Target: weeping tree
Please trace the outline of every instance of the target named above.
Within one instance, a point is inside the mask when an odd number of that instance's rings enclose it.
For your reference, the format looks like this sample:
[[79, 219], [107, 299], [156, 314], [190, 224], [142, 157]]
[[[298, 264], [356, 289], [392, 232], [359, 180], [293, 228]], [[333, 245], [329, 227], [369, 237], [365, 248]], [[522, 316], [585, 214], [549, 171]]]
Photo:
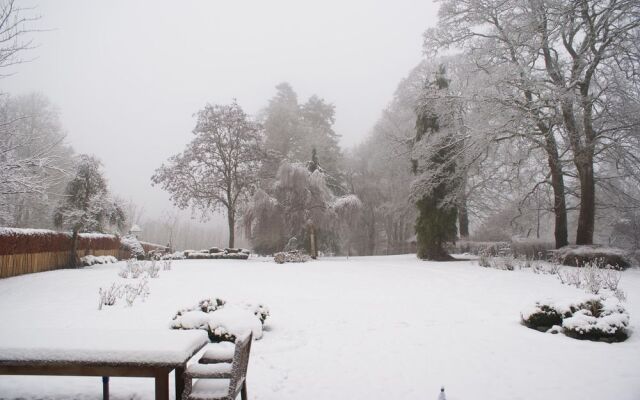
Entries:
[[229, 105], [206, 105], [204, 109], [197, 113], [197, 123], [193, 131], [194, 137], [182, 153], [172, 156], [167, 164], [160, 167], [151, 178], [154, 185], [159, 185], [170, 193], [172, 201], [180, 208], [192, 207], [201, 211], [204, 217], [207, 212], [223, 209], [227, 215], [229, 234], [229, 247], [234, 247], [236, 221], [242, 205], [248, 198], [257, 181], [261, 157], [260, 147], [261, 133], [259, 126], [250, 120], [239, 105], [235, 101]]
[[304, 243], [313, 259], [317, 257], [320, 246], [329, 247], [327, 242], [328, 234], [339, 229], [340, 218], [354, 220], [351, 215], [359, 209], [359, 201], [355, 195], [335, 196], [327, 183], [327, 175], [319, 164], [314, 151], [311, 160], [305, 164], [286, 161], [282, 162], [276, 174], [276, 180], [271, 188], [257, 190], [248, 208], [244, 221], [255, 250], [264, 255], [282, 250], [290, 239], [295, 237], [299, 243]]
[[444, 248], [445, 243], [455, 241], [457, 233], [457, 201], [460, 189], [460, 178], [456, 172], [456, 163], [460, 138], [456, 131], [456, 102], [448, 93], [449, 81], [445, 78], [445, 66], [439, 66], [434, 82], [428, 82], [417, 107], [416, 136], [412, 152], [412, 169], [416, 177], [411, 186], [411, 198], [415, 203], [419, 213], [415, 227], [417, 239], [417, 256], [422, 259], [435, 260], [447, 260], [452, 259]]
[[99, 232], [103, 233], [110, 227], [115, 227], [119, 230], [123, 229], [126, 218], [122, 207], [115, 201], [111, 199], [108, 189], [106, 180], [102, 174], [100, 161], [93, 156], [81, 155], [75, 170], [75, 175], [66, 186], [64, 199], [54, 213], [54, 223], [56, 227], [72, 229], [72, 244], [70, 260], [70, 266], [75, 268], [78, 264], [77, 248], [79, 233], [86, 232]]

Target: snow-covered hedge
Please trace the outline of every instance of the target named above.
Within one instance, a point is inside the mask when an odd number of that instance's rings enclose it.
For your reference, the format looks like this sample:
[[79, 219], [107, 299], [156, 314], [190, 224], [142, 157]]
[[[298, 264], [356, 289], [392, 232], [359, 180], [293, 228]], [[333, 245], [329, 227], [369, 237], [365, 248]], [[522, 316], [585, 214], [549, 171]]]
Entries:
[[629, 315], [622, 303], [616, 297], [596, 296], [589, 296], [577, 302], [563, 302], [545, 301], [537, 302], [535, 306], [521, 313], [522, 323], [527, 327], [541, 331], [555, 333], [562, 332], [567, 336], [578, 339], [585, 340], [610, 342], [618, 342], [626, 340], [628, 336]]
[[171, 324], [172, 329], [202, 329], [207, 331], [211, 342], [227, 341], [234, 342], [237, 336], [249, 330], [253, 332], [254, 339], [261, 339], [263, 332], [263, 326], [269, 314], [268, 308], [264, 305], [240, 304], [227, 304], [224, 300], [217, 298], [203, 299], [197, 306], [178, 311]]
[[118, 261], [116, 257], [110, 256], [97, 256], [89, 255], [85, 256], [80, 259], [83, 266], [91, 266], [97, 264], [102, 264], [115, 263]]
[[184, 258], [189, 259], [239, 259], [244, 260], [249, 259], [250, 251], [246, 249], [236, 248], [225, 248], [223, 251], [216, 247], [207, 250], [206, 249], [197, 251], [195, 250], [186, 250], [183, 252]]
[[605, 267], [606, 265], [619, 269], [625, 269], [629, 267], [631, 258], [627, 251], [618, 248], [601, 246], [596, 245], [582, 246], [571, 245], [563, 247], [555, 251], [555, 257], [563, 264], [569, 266], [582, 266], [587, 263], [596, 262]]
[[[59, 232], [41, 229], [30, 229], [8, 228], [0, 227], [0, 255], [34, 253], [68, 251], [72, 248], [72, 234], [68, 232]], [[117, 236], [98, 233], [80, 233], [78, 240], [78, 250], [116, 250], [120, 247], [120, 242]]]
[[461, 254], [464, 253], [476, 255], [480, 255], [483, 254], [489, 256], [495, 256], [506, 252], [510, 253], [510, 242], [484, 242], [461, 240], [454, 244], [450, 244], [447, 250], [452, 253], [457, 253]]

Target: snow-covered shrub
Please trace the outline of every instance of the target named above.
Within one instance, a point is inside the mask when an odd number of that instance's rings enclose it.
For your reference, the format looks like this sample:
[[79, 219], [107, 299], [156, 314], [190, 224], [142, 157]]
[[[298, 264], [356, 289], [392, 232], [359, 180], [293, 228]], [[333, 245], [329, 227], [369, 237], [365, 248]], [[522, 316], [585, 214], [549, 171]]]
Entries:
[[180, 251], [176, 251], [176, 252], [170, 254], [166, 254], [161, 257], [162, 260], [181, 260], [186, 258], [185, 256], [185, 252]]
[[128, 305], [132, 306], [135, 299], [140, 297], [142, 301], [146, 300], [150, 292], [147, 278], [145, 277], [138, 281], [137, 285], [128, 284], [125, 286], [123, 291]]
[[563, 268], [558, 270], [557, 274], [556, 274], [562, 284], [565, 284], [570, 286], [574, 286], [580, 289], [581, 285], [581, 278], [579, 269], [569, 268]]
[[229, 341], [234, 342], [237, 337], [248, 330], [252, 330], [255, 340], [262, 338], [263, 326], [259, 318], [249, 310], [245, 308], [231, 305], [217, 310], [209, 314], [208, 329], [209, 338], [213, 342]]
[[130, 252], [130, 257], [135, 258], [139, 260], [143, 260], [145, 258], [146, 254], [141, 244], [137, 238], [133, 235], [125, 235], [120, 240], [122, 249]]
[[481, 253], [480, 253], [478, 261], [479, 266], [486, 268], [488, 268], [492, 266], [491, 259], [492, 258], [483, 252]]
[[91, 266], [97, 264], [102, 264], [115, 263], [118, 261], [115, 257], [111, 256], [99, 256], [89, 255], [85, 256], [80, 259], [83, 266]]
[[460, 253], [458, 254], [466, 253], [476, 255], [496, 256], [511, 253], [510, 248], [510, 243], [505, 241], [499, 242], [493, 242], [471, 241], [462, 240], [457, 242], [454, 244], [449, 244], [447, 250], [452, 253]]
[[126, 260], [126, 265], [122, 267], [118, 273], [119, 276], [126, 279], [130, 278], [135, 279], [139, 278], [145, 271], [144, 265], [144, 261], [139, 261], [133, 258]]
[[580, 268], [581, 276], [581, 285], [584, 289], [590, 293], [594, 294], [598, 294], [602, 286], [602, 280], [599, 269], [598, 262], [594, 260], [586, 262], [582, 268]]
[[486, 268], [490, 268], [509, 271], [512, 271], [516, 269], [516, 267], [520, 268], [519, 260], [509, 255], [503, 257], [499, 257], [489, 256], [485, 254], [481, 254], [480, 258], [478, 260], [479, 265]]
[[616, 248], [593, 245], [587, 246], [565, 246], [555, 252], [555, 254], [562, 264], [569, 266], [576, 266], [580, 267], [588, 263], [596, 263], [602, 267], [610, 266], [616, 269], [627, 269], [630, 265], [630, 257], [627, 251]]
[[624, 341], [628, 336], [629, 315], [620, 300], [612, 296], [595, 296], [591, 295], [580, 301], [571, 303], [565, 303], [549, 301], [537, 302], [535, 306], [521, 313], [522, 324], [530, 328], [545, 332], [557, 333], [561, 330], [567, 336], [578, 339], [612, 342]]
[[107, 289], [99, 288], [99, 302], [98, 309], [101, 310], [103, 306], [110, 306], [114, 305], [121, 294], [122, 288], [119, 284], [114, 283]]
[[590, 300], [578, 306], [579, 309], [575, 311], [571, 317], [564, 319], [562, 325], [565, 335], [576, 339], [609, 342], [620, 342], [626, 340], [628, 336], [629, 315], [622, 303], [614, 297], [599, 298]]
[[165, 271], [171, 270], [172, 266], [172, 259], [163, 259], [162, 261], [161, 259], [162, 269]]
[[202, 311], [207, 313], [212, 312], [222, 307], [226, 304], [226, 301], [218, 298], [210, 298], [202, 300], [198, 304], [198, 308]]
[[238, 259], [245, 260], [249, 258], [250, 252], [249, 250], [243, 249], [227, 248], [222, 251], [210, 251], [213, 250], [220, 250], [216, 248], [209, 250], [202, 250], [198, 251], [188, 250], [184, 251], [184, 258], [189, 259]]
[[269, 314], [268, 308], [262, 304], [254, 305], [247, 303], [236, 305], [228, 305], [224, 300], [217, 298], [203, 299], [197, 306], [178, 311], [170, 324], [173, 329], [202, 329], [207, 331], [211, 342], [229, 341], [233, 342], [237, 336], [250, 328], [253, 332], [255, 339], [260, 339], [262, 335], [262, 328]]
[[537, 260], [546, 258], [546, 254], [551, 250], [555, 249], [555, 243], [536, 239], [513, 238], [510, 244], [511, 251], [515, 257], [524, 257], [522, 258]]
[[270, 313], [269, 308], [261, 304], [259, 304], [255, 306], [249, 305], [249, 307], [253, 309], [253, 313], [257, 316], [263, 326]]
[[621, 279], [622, 275], [620, 271], [608, 269], [604, 269], [606, 270], [601, 271], [601, 275], [602, 283], [604, 288], [609, 290], [614, 291], [618, 290], [619, 283]]
[[566, 308], [559, 311], [555, 303], [548, 301], [539, 301], [531, 308], [522, 312], [521, 313], [521, 322], [526, 326], [530, 328], [545, 332], [554, 326], [562, 324], [563, 315], [571, 315]]
[[291, 250], [293, 251], [274, 253], [274, 261], [279, 264], [286, 263], [297, 263], [306, 262], [310, 260], [310, 256], [298, 250]]
[[150, 278], [157, 278], [159, 277], [160, 267], [157, 263], [158, 262], [154, 259], [149, 262], [145, 269], [145, 271]]
[[592, 294], [597, 294], [604, 292], [614, 296], [621, 301], [626, 301], [626, 296], [623, 290], [618, 286], [622, 275], [618, 270], [611, 269], [611, 266], [602, 267], [601, 262], [596, 260], [585, 263], [583, 267], [565, 267], [557, 271], [557, 276], [561, 283], [583, 289]]

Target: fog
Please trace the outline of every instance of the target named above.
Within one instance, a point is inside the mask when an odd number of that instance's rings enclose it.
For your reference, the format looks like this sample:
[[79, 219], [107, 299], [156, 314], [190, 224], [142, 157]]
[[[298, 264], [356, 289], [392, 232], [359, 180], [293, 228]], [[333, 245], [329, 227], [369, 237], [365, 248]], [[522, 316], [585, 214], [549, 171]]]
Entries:
[[2, 80], [3, 91], [13, 94], [40, 92], [58, 106], [69, 144], [78, 152], [94, 154], [101, 159], [114, 194], [132, 200], [144, 208], [147, 216], [154, 216], [171, 207], [167, 193], [150, 185], [150, 175], [171, 155], [180, 152], [190, 139], [195, 120], [192, 115], [207, 103], [229, 103], [234, 97], [249, 114], [258, 114], [275, 92], [274, 86], [284, 81], [291, 84], [302, 101], [314, 93], [336, 106], [335, 131], [341, 135], [341, 146], [347, 147], [359, 142], [368, 133], [391, 98], [398, 83], [422, 58], [422, 32], [436, 21], [437, 5], [427, 1], [337, 1], [305, 2], [291, 1], [225, 2], [220, 1], [142, 2], [119, 1], [99, 2], [75, 1], [44, 1], [33, 4], [41, 17], [34, 26], [42, 31], [33, 35], [36, 47], [22, 56], [32, 61], [13, 67], [13, 75]]

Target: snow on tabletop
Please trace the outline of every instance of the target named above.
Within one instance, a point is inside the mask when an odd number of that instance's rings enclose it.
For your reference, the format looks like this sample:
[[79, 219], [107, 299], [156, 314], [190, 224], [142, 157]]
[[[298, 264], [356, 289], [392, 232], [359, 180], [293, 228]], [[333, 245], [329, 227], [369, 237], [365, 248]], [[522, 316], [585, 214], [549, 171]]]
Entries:
[[0, 361], [53, 361], [145, 363], [172, 364], [182, 363], [209, 340], [204, 331], [177, 331], [173, 330], [159, 331], [137, 330], [100, 330], [82, 329], [20, 330], [9, 329], [5, 326], [0, 332]]

